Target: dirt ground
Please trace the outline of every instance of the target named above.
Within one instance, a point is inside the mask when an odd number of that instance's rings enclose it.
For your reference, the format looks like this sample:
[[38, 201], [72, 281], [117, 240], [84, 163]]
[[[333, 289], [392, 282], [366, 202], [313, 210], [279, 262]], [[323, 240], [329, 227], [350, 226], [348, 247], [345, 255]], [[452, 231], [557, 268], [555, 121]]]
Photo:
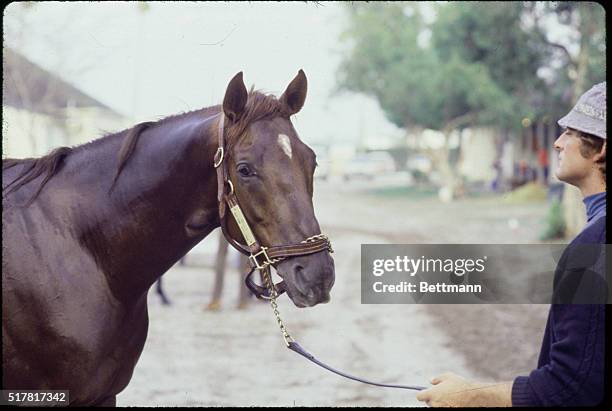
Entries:
[[[504, 204], [497, 198], [467, 199], [444, 205], [433, 197], [417, 199], [405, 196], [378, 196], [365, 193], [363, 184], [336, 185], [325, 183], [315, 186], [315, 209], [323, 232], [329, 235], [335, 251], [336, 279], [330, 303], [306, 309], [297, 309], [285, 295], [279, 299], [279, 307], [290, 333], [304, 348], [332, 366], [373, 381], [412, 385], [428, 385], [428, 379], [447, 370], [479, 381], [512, 380], [516, 375], [528, 373], [536, 363], [548, 309], [547, 305], [361, 305], [360, 300], [360, 244], [367, 243], [461, 243], [519, 244], [536, 242], [547, 207], [545, 203]], [[222, 309], [217, 312], [205, 311], [212, 289], [213, 271], [201, 264], [212, 257], [217, 236], [214, 232], [188, 255], [186, 266], [176, 266], [164, 276], [164, 286], [174, 305], [164, 307], [152, 290], [149, 296], [150, 327], [147, 342], [130, 384], [118, 397], [118, 406], [419, 406], [413, 391], [373, 387], [344, 379], [314, 365], [285, 347], [269, 304], [253, 300], [246, 310], [236, 309], [240, 277], [233, 267], [226, 277]]]

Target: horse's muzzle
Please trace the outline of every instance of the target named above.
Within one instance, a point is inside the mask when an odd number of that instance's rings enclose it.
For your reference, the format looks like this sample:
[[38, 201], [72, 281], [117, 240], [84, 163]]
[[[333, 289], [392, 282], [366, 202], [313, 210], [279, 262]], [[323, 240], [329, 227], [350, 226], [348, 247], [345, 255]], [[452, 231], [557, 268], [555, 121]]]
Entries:
[[321, 252], [310, 255], [292, 258], [279, 263], [277, 268], [284, 280], [287, 293], [297, 307], [308, 307], [322, 303], [326, 303], [330, 301], [330, 292], [335, 280], [334, 265], [333, 260], [328, 252]]

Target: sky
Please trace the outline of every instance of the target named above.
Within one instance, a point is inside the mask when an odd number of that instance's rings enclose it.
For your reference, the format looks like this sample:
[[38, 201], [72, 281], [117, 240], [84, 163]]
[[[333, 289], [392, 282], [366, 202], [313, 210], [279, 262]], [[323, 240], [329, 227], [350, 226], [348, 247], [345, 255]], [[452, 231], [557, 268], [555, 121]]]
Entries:
[[353, 93], [334, 93], [336, 72], [344, 45], [338, 40], [345, 23], [342, 7], [339, 3], [225, 2], [167, 2], [151, 3], [144, 13], [136, 2], [41, 2], [25, 10], [21, 4], [13, 3], [4, 9], [5, 44], [14, 48], [39, 65], [54, 72], [83, 91], [126, 116], [135, 123], [221, 103], [228, 82], [238, 71], [243, 71], [245, 84], [279, 96], [301, 68], [308, 77], [308, 93], [304, 107], [292, 120], [303, 141], [317, 144], [366, 142], [370, 146], [387, 147], [393, 139], [402, 135], [402, 131], [388, 122], [374, 99]]
[[[246, 85], [280, 96], [299, 69], [304, 69], [308, 79], [308, 94], [303, 109], [292, 118], [301, 139], [311, 144], [365, 144], [371, 148], [388, 148], [405, 133], [390, 123], [374, 99], [357, 93], [335, 92], [337, 67], [348, 44], [339, 41], [340, 34], [346, 26], [343, 4], [331, 2], [149, 2], [146, 11], [141, 10], [143, 2], [38, 2], [26, 9], [23, 3], [12, 3], [4, 8], [4, 43], [125, 116], [132, 124], [221, 103], [228, 82], [237, 72], [242, 71]], [[555, 42], [572, 34], [551, 21], [546, 34]], [[433, 3], [423, 2], [421, 8], [429, 22], [436, 18]], [[427, 35], [419, 41], [427, 42]]]

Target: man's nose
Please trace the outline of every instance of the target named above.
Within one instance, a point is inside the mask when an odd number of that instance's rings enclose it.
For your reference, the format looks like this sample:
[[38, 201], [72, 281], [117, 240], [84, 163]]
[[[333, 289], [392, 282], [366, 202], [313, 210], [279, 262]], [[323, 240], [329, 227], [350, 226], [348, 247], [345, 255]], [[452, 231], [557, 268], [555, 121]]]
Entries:
[[558, 151], [561, 151], [562, 148], [561, 143], [562, 136], [559, 136], [555, 141], [553, 144], [554, 149]]

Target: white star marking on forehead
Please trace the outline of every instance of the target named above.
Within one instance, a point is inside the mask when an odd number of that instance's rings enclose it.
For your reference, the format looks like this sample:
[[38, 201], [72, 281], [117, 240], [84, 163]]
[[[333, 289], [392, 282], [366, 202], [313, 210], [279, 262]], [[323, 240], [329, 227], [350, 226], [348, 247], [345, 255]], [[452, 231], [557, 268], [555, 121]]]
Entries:
[[278, 142], [282, 149], [285, 154], [291, 159], [292, 157], [292, 149], [289, 137], [287, 135], [283, 134], [279, 134], [278, 137]]

